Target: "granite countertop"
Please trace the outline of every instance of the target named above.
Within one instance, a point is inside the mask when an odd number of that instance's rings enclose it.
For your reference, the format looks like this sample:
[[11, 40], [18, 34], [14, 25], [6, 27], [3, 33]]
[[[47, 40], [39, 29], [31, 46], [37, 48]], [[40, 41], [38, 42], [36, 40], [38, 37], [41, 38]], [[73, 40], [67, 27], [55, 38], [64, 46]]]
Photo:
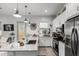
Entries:
[[38, 50], [38, 45], [34, 44], [27, 44], [27, 45], [20, 47], [9, 48], [3, 47], [5, 48], [0, 48], [0, 51], [34, 51]]
[[10, 45], [5, 44], [2, 49], [1, 47], [0, 50], [1, 51], [37, 51], [38, 49], [38, 39], [37, 37], [36, 42], [35, 44], [26, 44], [25, 46], [19, 47], [18, 43], [14, 43], [12, 48], [11, 49]]

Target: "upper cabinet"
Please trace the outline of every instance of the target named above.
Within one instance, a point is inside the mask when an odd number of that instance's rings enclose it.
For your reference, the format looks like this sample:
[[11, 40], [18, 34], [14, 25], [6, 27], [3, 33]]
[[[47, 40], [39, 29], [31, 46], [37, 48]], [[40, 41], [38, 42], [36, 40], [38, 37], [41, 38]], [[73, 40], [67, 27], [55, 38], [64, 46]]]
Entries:
[[77, 3], [70, 3], [66, 4], [66, 10], [58, 16], [52, 21], [53, 29], [54, 32], [56, 29], [56, 27], [58, 27], [65, 23], [66, 20], [71, 17], [75, 15], [79, 14], [79, 4]]
[[66, 5], [67, 16], [68, 18], [72, 16], [77, 15], [79, 12], [79, 3], [70, 3]]
[[65, 10], [64, 12], [55, 18], [52, 23], [53, 27], [53, 31], [57, 30], [56, 29], [56, 27], [58, 27], [65, 23], [67, 17], [65, 16], [67, 15]]

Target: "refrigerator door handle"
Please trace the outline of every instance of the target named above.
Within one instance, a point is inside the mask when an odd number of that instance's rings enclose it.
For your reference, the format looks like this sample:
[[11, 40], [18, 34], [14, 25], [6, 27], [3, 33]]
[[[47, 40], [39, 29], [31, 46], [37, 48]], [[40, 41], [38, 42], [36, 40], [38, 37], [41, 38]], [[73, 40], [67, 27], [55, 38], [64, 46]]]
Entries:
[[77, 57], [78, 47], [78, 33], [76, 27], [75, 29], [76, 41], [74, 38], [75, 42], [75, 46], [76, 46], [75, 50], [75, 54]]
[[72, 29], [71, 38], [71, 45], [72, 55], [74, 56], [75, 55], [74, 51], [75, 49], [73, 47], [74, 43], [72, 39], [75, 39], [73, 38], [72, 38], [74, 34], [74, 28]]
[[[73, 56], [77, 56], [77, 53], [78, 49], [77, 51], [78, 47], [78, 33], [76, 28], [74, 28], [72, 29], [71, 40], [71, 47]], [[74, 37], [73, 36], [74, 34]], [[73, 39], [73, 42], [72, 40]], [[73, 37], [73, 38], [72, 38], [72, 37]]]

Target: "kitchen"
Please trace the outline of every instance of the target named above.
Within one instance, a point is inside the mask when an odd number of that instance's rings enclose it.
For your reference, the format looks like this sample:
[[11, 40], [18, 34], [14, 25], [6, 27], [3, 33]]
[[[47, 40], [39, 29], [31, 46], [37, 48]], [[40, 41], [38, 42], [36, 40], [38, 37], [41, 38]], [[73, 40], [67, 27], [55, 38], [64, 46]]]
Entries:
[[[71, 34], [72, 28], [69, 23], [72, 23], [68, 21], [68, 20], [73, 18], [79, 15], [78, 13], [79, 11], [79, 4], [75, 3], [0, 3], [0, 56], [78, 56], [78, 53], [75, 51], [78, 51], [77, 44], [78, 46], [78, 36], [76, 33], [76, 38], [77, 42], [76, 43], [72, 43], [69, 41], [67, 41], [67, 33], [68, 35], [70, 32], [70, 36]], [[70, 45], [71, 45], [70, 50], [71, 48], [71, 54], [67, 53], [69, 48], [66, 49], [66, 48], [66, 44], [70, 44], [69, 45], [67, 45], [68, 48], [69, 46]], [[74, 25], [76, 21], [72, 21], [73, 23], [72, 25], [74, 28], [78, 26]], [[74, 41], [75, 39], [70, 39], [72, 40], [70, 41]], [[75, 31], [77, 32], [77, 28]], [[73, 36], [71, 37], [74, 37], [75, 35]], [[69, 26], [71, 27], [66, 27]], [[73, 49], [73, 53], [72, 51]], [[69, 35], [68, 36], [70, 37]]]

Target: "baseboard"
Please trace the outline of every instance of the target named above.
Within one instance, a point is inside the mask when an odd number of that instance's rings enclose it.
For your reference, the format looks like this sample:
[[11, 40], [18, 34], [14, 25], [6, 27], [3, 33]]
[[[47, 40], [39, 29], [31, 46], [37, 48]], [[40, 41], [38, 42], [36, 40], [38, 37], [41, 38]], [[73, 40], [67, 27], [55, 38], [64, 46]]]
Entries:
[[53, 48], [50, 46], [38, 46], [38, 48]]

